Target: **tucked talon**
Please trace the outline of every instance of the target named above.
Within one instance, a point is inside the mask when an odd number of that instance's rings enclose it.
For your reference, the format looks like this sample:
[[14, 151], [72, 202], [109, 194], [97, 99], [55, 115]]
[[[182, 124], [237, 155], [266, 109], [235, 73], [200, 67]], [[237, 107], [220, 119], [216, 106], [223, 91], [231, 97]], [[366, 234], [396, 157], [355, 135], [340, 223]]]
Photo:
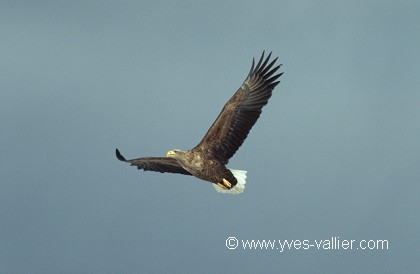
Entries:
[[227, 180], [223, 178], [223, 182], [226, 187], [230, 189], [232, 186], [232, 184]]
[[227, 187], [221, 183], [217, 183], [217, 185], [221, 188], [225, 190], [227, 189]]

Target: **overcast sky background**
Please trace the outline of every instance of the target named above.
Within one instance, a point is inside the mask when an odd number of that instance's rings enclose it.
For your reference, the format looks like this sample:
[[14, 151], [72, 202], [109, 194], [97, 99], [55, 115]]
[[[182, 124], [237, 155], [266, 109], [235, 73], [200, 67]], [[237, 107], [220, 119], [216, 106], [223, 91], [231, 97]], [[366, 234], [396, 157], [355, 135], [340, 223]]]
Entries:
[[[372, 272], [389, 273], [414, 272], [420, 268], [420, 200], [420, 3], [416, 1], [208, 1], [0, 1], [0, 273], [153, 273], [162, 272], [195, 273], [343, 272], [352, 273]], [[117, 146], [128, 159], [143, 156], [163, 156], [169, 148], [189, 149], [199, 142], [226, 102], [244, 80], [254, 57], [258, 58], [263, 50], [272, 51], [283, 65], [281, 82], [247, 140], [228, 165], [233, 168], [248, 170], [247, 189], [239, 196], [217, 194], [208, 183], [188, 176], [143, 172], [117, 161], [113, 153]], [[390, 250], [285, 250], [228, 250], [224, 242], [229, 235], [244, 240], [319, 240], [334, 237], [351, 240], [387, 239]]]

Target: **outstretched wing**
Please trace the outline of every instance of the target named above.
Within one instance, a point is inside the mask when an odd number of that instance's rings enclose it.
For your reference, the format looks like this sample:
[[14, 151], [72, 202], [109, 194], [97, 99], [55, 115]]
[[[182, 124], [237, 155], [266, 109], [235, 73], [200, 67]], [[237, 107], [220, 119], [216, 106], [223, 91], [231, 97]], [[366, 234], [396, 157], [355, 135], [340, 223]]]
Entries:
[[116, 150], [116, 157], [121, 161], [128, 162], [133, 166], [137, 166], [138, 169], [142, 169], [145, 171], [152, 171], [164, 173], [164, 172], [184, 174], [185, 175], [192, 175], [188, 171], [183, 168], [174, 158], [162, 157], [146, 157], [129, 160], [126, 160], [121, 154], [117, 148]]
[[243, 143], [251, 129], [261, 114], [263, 106], [267, 104], [273, 90], [280, 81], [275, 81], [284, 73], [274, 74], [281, 65], [273, 67], [278, 58], [268, 63], [271, 56], [271, 52], [264, 61], [264, 51], [256, 67], [254, 69], [254, 58], [251, 69], [246, 79], [237, 91], [225, 105], [223, 109], [200, 143], [193, 149], [204, 151], [222, 163], [227, 164], [229, 160], [235, 153]]

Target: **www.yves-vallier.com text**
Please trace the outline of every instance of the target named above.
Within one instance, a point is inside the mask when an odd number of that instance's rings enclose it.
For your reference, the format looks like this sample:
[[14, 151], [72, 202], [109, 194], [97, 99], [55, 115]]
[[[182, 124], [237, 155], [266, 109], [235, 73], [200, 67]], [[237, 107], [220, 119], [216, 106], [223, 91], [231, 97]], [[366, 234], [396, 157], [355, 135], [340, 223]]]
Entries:
[[264, 240], [238, 239], [235, 237], [228, 237], [226, 240], [226, 247], [229, 249], [258, 250], [272, 250], [282, 252], [296, 250], [326, 250], [324, 251], [333, 250], [389, 250], [389, 241], [382, 239], [372, 240], [374, 239], [366, 240], [342, 239], [339, 237], [331, 237], [326, 239], [312, 240], [305, 239], [299, 240], [298, 239], [292, 240]]

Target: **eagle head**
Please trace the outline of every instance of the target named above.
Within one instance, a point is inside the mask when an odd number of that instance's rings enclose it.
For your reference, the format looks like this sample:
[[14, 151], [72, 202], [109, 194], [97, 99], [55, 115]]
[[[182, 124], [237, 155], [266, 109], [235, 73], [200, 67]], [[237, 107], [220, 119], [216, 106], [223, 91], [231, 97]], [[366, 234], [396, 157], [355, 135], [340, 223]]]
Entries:
[[175, 150], [171, 150], [167, 152], [166, 156], [172, 158], [180, 158], [178, 157], [184, 154], [184, 153], [185, 152], [178, 149], [173, 149]]

